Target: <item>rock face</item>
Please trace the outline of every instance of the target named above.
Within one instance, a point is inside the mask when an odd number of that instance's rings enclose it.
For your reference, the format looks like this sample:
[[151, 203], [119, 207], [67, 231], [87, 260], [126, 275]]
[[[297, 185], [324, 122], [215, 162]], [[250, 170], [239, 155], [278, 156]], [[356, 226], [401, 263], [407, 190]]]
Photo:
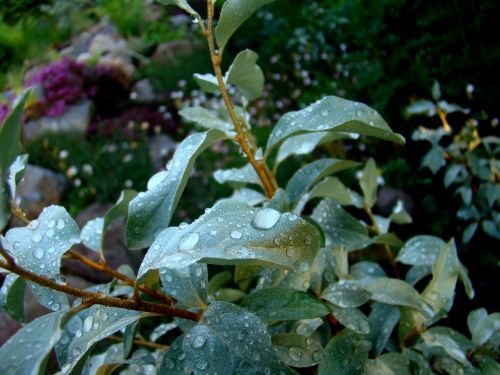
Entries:
[[25, 211], [29, 217], [33, 218], [38, 217], [41, 212], [44, 208], [53, 204], [57, 204], [61, 201], [65, 188], [66, 181], [65, 177], [50, 170], [38, 166], [28, 165], [25, 171], [23, 179], [17, 186], [16, 194], [19, 204]]
[[164, 167], [166, 163], [171, 157], [176, 149], [177, 145], [169, 136], [163, 134], [159, 134], [152, 137], [149, 141], [149, 151], [150, 157], [156, 170]]
[[151, 57], [152, 60], [162, 63], [169, 63], [174, 64], [178, 62], [178, 56], [189, 56], [193, 54], [194, 48], [193, 44], [188, 41], [181, 40], [179, 41], [174, 41], [160, 44], [155, 51]]
[[23, 137], [26, 142], [31, 140], [41, 134], [47, 132], [73, 132], [84, 134], [87, 132], [92, 116], [92, 103], [88, 100], [84, 100], [71, 106], [65, 113], [58, 117], [43, 117], [39, 119], [30, 121], [23, 125]]

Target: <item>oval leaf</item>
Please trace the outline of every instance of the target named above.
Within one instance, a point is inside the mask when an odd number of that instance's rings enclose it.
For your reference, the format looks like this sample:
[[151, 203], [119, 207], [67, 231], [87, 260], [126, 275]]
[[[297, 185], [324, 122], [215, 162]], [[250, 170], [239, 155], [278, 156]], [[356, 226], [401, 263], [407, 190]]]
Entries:
[[272, 337], [272, 341], [277, 354], [280, 359], [289, 366], [303, 368], [313, 366], [319, 363], [322, 359], [324, 355], [324, 349], [318, 341], [311, 338], [307, 338], [295, 333], [285, 333], [283, 334], [279, 334]]
[[228, 70], [226, 78], [227, 82], [235, 85], [241, 94], [243, 96], [249, 101], [253, 100], [260, 97], [264, 88], [265, 79], [261, 68], [256, 63], [258, 59], [258, 55], [253, 51], [247, 49], [239, 53]]
[[162, 289], [167, 295], [171, 295], [180, 303], [188, 307], [206, 308], [208, 276], [207, 266], [204, 264], [193, 264], [186, 268], [176, 269], [161, 268], [160, 273], [160, 279], [162, 283]]

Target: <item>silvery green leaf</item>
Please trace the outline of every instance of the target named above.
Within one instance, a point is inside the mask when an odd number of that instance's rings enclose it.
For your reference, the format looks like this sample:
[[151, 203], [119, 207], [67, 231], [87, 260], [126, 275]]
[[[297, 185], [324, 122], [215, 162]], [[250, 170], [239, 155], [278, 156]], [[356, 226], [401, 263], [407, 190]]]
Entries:
[[476, 360], [478, 360], [482, 375], [495, 375], [499, 373], [500, 373], [500, 365], [495, 358], [488, 356], [484, 355], [486, 356], [481, 356]]
[[[233, 275], [231, 272], [227, 271], [223, 271], [223, 272], [218, 273], [212, 277], [208, 283], [208, 288], [207, 293], [210, 295], [214, 294], [219, 289], [233, 280]], [[235, 282], [236, 280], [236, 269], [235, 271]]]
[[173, 269], [164, 268], [160, 269], [160, 277], [162, 284], [162, 290], [168, 295], [172, 296], [181, 304], [190, 308], [206, 308], [208, 276], [207, 265], [195, 263], [185, 268]]
[[296, 333], [304, 337], [310, 337], [319, 327], [323, 325], [323, 319], [319, 318], [315, 318], [311, 319], [304, 319], [297, 321], [295, 325], [295, 329]]
[[466, 114], [470, 113], [470, 109], [464, 108], [456, 104], [452, 104], [447, 102], [447, 101], [442, 100], [437, 103], [437, 105], [445, 114], [449, 114], [455, 112], [461, 112], [465, 114]]
[[432, 274], [432, 270], [431, 266], [412, 266], [408, 271], [405, 277], [405, 281], [409, 283], [409, 284], [413, 286], [415, 285], [421, 280], [425, 277]]
[[340, 205], [331, 199], [328, 198], [321, 201], [314, 210], [311, 218], [317, 222], [324, 231], [327, 245], [338, 246], [343, 246], [350, 250], [356, 250], [365, 247], [370, 241], [366, 227], [358, 220], [345, 211]]
[[307, 338], [298, 334], [292, 333], [275, 334], [272, 338], [272, 342], [275, 350], [279, 358], [285, 363], [290, 366], [300, 368], [310, 367], [319, 363], [322, 359], [324, 355], [324, 349], [318, 341], [311, 338]]
[[[123, 351], [123, 346], [122, 343], [108, 346], [107, 350], [100, 354], [90, 356], [86, 361], [81, 371], [81, 375], [108, 375], [121, 366], [120, 362], [123, 362], [124, 358]], [[116, 368], [112, 367], [116, 366]]]
[[235, 191], [231, 197], [231, 199], [243, 203], [245, 203], [251, 206], [255, 206], [267, 200], [267, 197], [263, 194], [259, 192], [252, 189], [247, 188], [243, 188]]
[[166, 323], [158, 325], [154, 328], [149, 337], [150, 340], [154, 342], [167, 333], [177, 328], [178, 328], [178, 324], [176, 322], [172, 322], [170, 323]]
[[455, 183], [461, 182], [464, 180], [458, 176], [460, 175], [463, 176], [468, 176], [468, 174], [467, 170], [464, 165], [458, 164], [451, 164], [447, 167], [446, 172], [444, 178], [444, 186], [447, 188], [451, 185]]
[[345, 329], [331, 339], [325, 349], [325, 357], [319, 365], [318, 371], [319, 375], [346, 374], [362, 374], [368, 360], [368, 354], [371, 347], [370, 342], [366, 340], [364, 336], [357, 334], [352, 331]]
[[221, 118], [216, 112], [200, 107], [189, 107], [183, 109], [179, 111], [179, 115], [187, 121], [195, 123], [205, 129], [217, 129], [222, 131], [228, 134], [233, 132], [233, 125], [229, 122]]
[[124, 358], [126, 358], [130, 356], [134, 344], [134, 340], [137, 333], [138, 327], [140, 321], [136, 321], [135, 323], [129, 325], [124, 329], [123, 336], [123, 341], [122, 345], [123, 345]]
[[377, 176], [377, 168], [374, 159], [369, 159], [364, 168], [362, 177], [359, 182], [361, 189], [363, 193], [365, 205], [368, 208], [372, 208], [376, 202], [377, 198]]
[[222, 170], [218, 170], [214, 172], [214, 177], [217, 182], [221, 184], [226, 183], [238, 183], [251, 184], [262, 185], [259, 177], [251, 164], [248, 164], [241, 168], [234, 168]]
[[178, 228], [174, 227], [166, 229], [158, 236], [146, 255], [138, 273], [139, 279], [150, 269], [169, 268], [183, 268], [198, 261], [217, 264], [238, 264], [269, 265], [289, 269], [296, 269], [304, 272], [308, 269], [320, 244], [320, 236], [316, 228], [311, 224], [291, 213], [282, 214], [272, 209], [259, 209], [231, 200], [222, 200], [192, 224]]
[[[2, 242], [5, 247], [14, 257], [19, 265], [37, 274], [59, 281], [60, 274], [61, 258], [73, 245], [80, 242], [80, 232], [77, 224], [69, 215], [64, 208], [57, 206], [51, 206], [44, 209], [37, 220], [33, 220], [26, 227], [10, 229]], [[56, 311], [67, 304], [66, 298], [61, 294], [30, 282], [28, 283], [30, 288], [41, 303], [45, 306]]]
[[297, 374], [279, 361], [271, 342], [271, 338], [267, 331], [267, 327], [258, 317], [238, 306], [225, 302], [217, 302], [210, 305], [203, 315], [201, 320], [185, 337], [183, 341], [183, 349], [192, 371], [197, 375], [206, 374], [281, 374]]
[[371, 299], [380, 302], [392, 305], [405, 306], [410, 307], [428, 316], [432, 316], [433, 314], [432, 308], [428, 305], [422, 296], [411, 286], [402, 280], [384, 277], [377, 277], [375, 278], [367, 278], [355, 281], [361, 286], [372, 294]]
[[217, 78], [212, 74], [194, 74], [194, 77], [196, 81], [199, 86], [204, 92], [211, 93], [215, 93], [219, 91], [219, 88]]
[[441, 97], [441, 89], [440, 85], [438, 81], [435, 81], [432, 87], [431, 92], [432, 96], [435, 101], [438, 101]]
[[234, 281], [241, 289], [246, 290], [249, 288], [253, 280], [258, 276], [260, 271], [261, 271], [262, 267], [258, 266], [251, 266], [240, 265], [235, 267], [234, 274]]
[[296, 204], [302, 195], [303, 195], [317, 182], [328, 175], [359, 165], [357, 162], [347, 160], [331, 159], [320, 159], [308, 164], [294, 173], [294, 174], [287, 183], [286, 190], [288, 193], [292, 204]]
[[276, 163], [280, 163], [292, 155], [306, 155], [310, 153], [318, 146], [335, 140], [346, 139], [357, 139], [359, 135], [351, 133], [342, 133], [320, 132], [315, 133], [311, 133], [299, 135], [289, 138], [282, 143], [278, 150], [276, 161]]
[[485, 233], [492, 237], [500, 240], [500, 224], [495, 223], [495, 221], [491, 220], [483, 220], [481, 227]]
[[444, 150], [439, 146], [433, 146], [429, 152], [423, 157], [422, 162], [422, 166], [429, 168], [433, 174], [436, 174], [440, 169], [446, 165], [446, 161], [444, 157]]
[[272, 288], [276, 287], [285, 288], [289, 288], [301, 291], [306, 291], [309, 289], [311, 280], [311, 272], [297, 272], [274, 268], [264, 268], [262, 272], [255, 289], [258, 290], [266, 288]]
[[411, 117], [415, 115], [424, 115], [428, 117], [432, 117], [436, 115], [437, 111], [436, 104], [429, 100], [420, 100], [415, 102], [414, 102], [405, 108], [404, 113], [405, 117], [407, 118]]
[[107, 307], [99, 305], [95, 305], [80, 312], [71, 318], [65, 328], [61, 338], [56, 347], [58, 360], [61, 365], [61, 375], [72, 374], [74, 369], [80, 365], [80, 361], [84, 358], [87, 353], [97, 342], [134, 323], [147, 315], [137, 311]]
[[360, 306], [366, 303], [371, 298], [371, 293], [366, 290], [353, 281], [345, 280], [340, 280], [339, 282], [329, 285], [322, 293], [321, 298], [326, 300], [340, 307], [347, 308], [351, 308]]
[[3, 282], [0, 292], [0, 311], [4, 311], [10, 315], [15, 320], [19, 322], [25, 322], [24, 309], [24, 294], [26, 283], [22, 278], [14, 274], [8, 274]]
[[215, 32], [216, 41], [219, 48], [223, 50], [231, 37], [241, 25], [257, 11], [262, 7], [274, 1], [275, 0], [228, 0], [225, 1], [221, 10], [220, 16]]
[[186, 355], [183, 349], [183, 342], [186, 335], [184, 334], [176, 339], [170, 346], [169, 350], [167, 352], [164, 356], [160, 367], [159, 374], [170, 375], [168, 374], [177, 375], [191, 375], [192, 372], [189, 366], [189, 363], [186, 359]]
[[216, 301], [223, 301], [228, 302], [235, 303], [244, 299], [247, 295], [247, 293], [239, 289], [233, 288], [221, 288], [214, 293], [214, 297]]
[[270, 208], [282, 212], [288, 211], [290, 208], [290, 198], [288, 194], [284, 189], [280, 188], [278, 188], [275, 193], [273, 197], [267, 202], [262, 206], [265, 208]]
[[397, 134], [393, 133], [388, 125], [376, 111], [363, 104], [346, 100], [338, 97], [328, 96], [302, 110], [285, 114], [278, 122], [272, 131], [267, 144], [266, 154], [268, 154], [275, 148], [287, 139], [293, 136], [308, 133], [325, 132], [325, 131], [346, 133], [355, 133], [380, 138], [400, 144], [404, 143], [404, 138]]
[[265, 79], [261, 68], [256, 63], [258, 59], [258, 55], [253, 51], [247, 49], [238, 53], [226, 74], [226, 81], [236, 86], [241, 94], [243, 96], [249, 101], [253, 100], [260, 97], [264, 88]]
[[370, 325], [370, 333], [369, 337], [373, 346], [372, 350], [374, 355], [380, 355], [383, 351], [395, 327], [399, 321], [401, 316], [400, 309], [396, 306], [376, 302], [371, 305], [371, 311], [368, 318]]
[[330, 308], [334, 317], [345, 327], [350, 330], [360, 334], [365, 335], [370, 333], [370, 326], [368, 318], [357, 308], [347, 308], [341, 307], [334, 305], [329, 305]]
[[423, 353], [430, 348], [432, 350], [438, 349], [447, 353], [450, 357], [459, 362], [470, 366], [470, 363], [467, 358], [467, 352], [472, 349], [472, 345], [466, 337], [457, 332], [445, 327], [433, 327], [420, 335], [421, 343], [416, 344], [415, 348], [424, 347]]
[[156, 0], [160, 3], [166, 5], [175, 5], [184, 10], [188, 13], [193, 16], [199, 16], [197, 12], [190, 6], [186, 0]]
[[293, 320], [310, 319], [327, 315], [331, 312], [325, 304], [315, 297], [308, 293], [292, 289], [280, 288], [266, 288], [252, 293], [245, 298], [241, 305], [250, 311], [254, 313], [261, 319], [265, 321]]
[[[51, 310], [56, 311], [64, 309], [69, 307], [69, 304], [67, 296], [64, 293], [56, 291], [52, 289], [36, 284], [32, 282], [28, 282], [29, 289], [33, 295], [41, 305]], [[57, 277], [60, 283], [63, 283], [62, 278]]]
[[409, 360], [403, 355], [399, 353], [387, 353], [383, 355], [378, 357], [374, 360], [369, 360], [368, 365], [366, 369], [366, 373], [372, 375], [411, 375], [409, 367]]
[[157, 185], [150, 187], [147, 192], [140, 193], [129, 203], [129, 213], [126, 230], [126, 238], [127, 246], [131, 249], [140, 249], [149, 246], [160, 232], [166, 228], [182, 194], [186, 185], [196, 158], [206, 149], [227, 136], [219, 130], [210, 130], [203, 133], [195, 133], [186, 138], [178, 147], [169, 165], [168, 174], [162, 181], [157, 181]]
[[16, 195], [16, 186], [21, 180], [24, 174], [25, 169], [28, 161], [28, 155], [19, 155], [10, 166], [9, 169], [8, 183], [10, 192], [11, 199], [14, 200]]
[[445, 245], [444, 241], [437, 237], [424, 235], [421, 235], [410, 238], [405, 244], [398, 254], [397, 259], [401, 263], [414, 266], [432, 266], [436, 261], [440, 253], [441, 248]]
[[392, 212], [389, 218], [393, 222], [397, 224], [408, 224], [412, 223], [412, 219], [411, 217], [405, 209], [404, 204], [401, 200], [398, 200], [396, 204], [393, 208]]
[[488, 315], [487, 310], [483, 308], [474, 311], [469, 314], [468, 321], [468, 326], [471, 333], [473, 343], [478, 346], [484, 345], [485, 343], [493, 337], [500, 335], [500, 313], [493, 313]]
[[366, 277], [383, 277], [387, 276], [386, 272], [383, 269], [378, 263], [369, 261], [361, 261], [351, 265], [350, 270], [350, 274], [353, 278], [358, 279], [362, 279]]
[[82, 243], [88, 248], [92, 250], [97, 252], [102, 253], [102, 243], [104, 231], [104, 218], [98, 217], [87, 222], [82, 229], [81, 234]]
[[25, 326], [7, 341], [0, 349], [0, 374], [14, 374], [33, 375], [44, 374], [48, 357], [53, 347], [62, 335], [62, 327], [67, 317], [67, 312], [56, 312], [44, 315]]

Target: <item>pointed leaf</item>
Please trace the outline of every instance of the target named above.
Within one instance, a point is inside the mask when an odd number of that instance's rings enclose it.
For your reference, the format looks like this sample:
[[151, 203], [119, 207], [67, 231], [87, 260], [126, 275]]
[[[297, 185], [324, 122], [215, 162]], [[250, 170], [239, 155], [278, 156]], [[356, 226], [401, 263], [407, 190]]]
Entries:
[[336, 201], [343, 206], [348, 206], [353, 205], [358, 208], [363, 208], [362, 198], [357, 192], [353, 191], [345, 186], [338, 178], [334, 177], [327, 177], [322, 181], [315, 185], [311, 190], [308, 200], [316, 198], [330, 198]]
[[29, 324], [25, 326], [7, 341], [0, 349], [0, 374], [13, 374], [36, 375], [45, 373], [45, 368], [48, 357], [53, 347], [62, 335], [62, 326], [67, 316], [67, 312], [55, 312], [43, 316], [33, 321]]
[[198, 14], [197, 12], [193, 10], [186, 0], [156, 0], [160, 3], [166, 5], [175, 5], [186, 11], [188, 13], [193, 16], [197, 16]]
[[234, 84], [238, 89], [242, 96], [243, 96], [249, 101], [253, 100], [260, 97], [264, 88], [265, 79], [261, 68], [256, 63], [258, 59], [258, 55], [253, 51], [247, 49], [239, 53], [234, 60], [227, 73], [226, 79], [228, 83]]
[[397, 261], [408, 265], [417, 266], [432, 266], [436, 261], [439, 255], [441, 248], [445, 245], [444, 241], [437, 237], [422, 235], [420, 236], [415, 236], [408, 240], [398, 254]]
[[226, 183], [237, 183], [252, 184], [261, 185], [261, 181], [259, 177], [254, 169], [250, 163], [241, 168], [234, 168], [214, 171], [214, 177], [217, 182], [221, 184]]
[[188, 375], [192, 374], [189, 364], [186, 359], [185, 361], [186, 355], [183, 349], [183, 342], [186, 335], [181, 335], [171, 344], [168, 351], [164, 356], [160, 367], [159, 374], [165, 374]]
[[468, 324], [472, 337], [472, 341], [475, 345], [480, 346], [484, 345], [491, 337], [497, 336], [500, 332], [500, 313], [493, 313], [489, 315], [485, 309], [479, 309], [470, 313], [468, 320]]
[[270, 336], [267, 332], [266, 325], [257, 317], [238, 306], [223, 302], [217, 302], [210, 305], [203, 315], [202, 319], [185, 337], [183, 344], [183, 349], [190, 364], [194, 374], [255, 374], [259, 373], [270, 374], [295, 374], [295, 372], [279, 361], [273, 349]]
[[15, 320], [19, 322], [25, 322], [24, 309], [24, 294], [26, 283], [22, 278], [14, 274], [8, 274], [3, 282], [0, 292], [0, 311], [4, 311], [10, 315]]
[[368, 318], [357, 308], [347, 308], [339, 307], [335, 305], [330, 305], [330, 308], [334, 317], [345, 327], [350, 330], [357, 333], [365, 335], [370, 333], [370, 326]]
[[340, 307], [347, 308], [351, 308], [360, 306], [366, 303], [371, 298], [371, 293], [366, 290], [353, 281], [340, 280], [339, 282], [329, 285], [322, 293], [321, 298], [326, 300]]
[[211, 130], [206, 132], [193, 134], [185, 139], [178, 147], [172, 159], [168, 173], [164, 180], [151, 187], [147, 192], [141, 193], [129, 203], [129, 214], [126, 231], [126, 238], [127, 246], [131, 249], [140, 249], [151, 245], [157, 235], [167, 227], [173, 213], [183, 192], [195, 161], [199, 154], [219, 140], [226, 138], [224, 133], [218, 130]]
[[354, 264], [350, 267], [350, 275], [355, 279], [362, 279], [368, 277], [383, 277], [388, 276], [384, 270], [378, 263], [369, 261], [362, 261]]
[[232, 124], [224, 119], [220, 118], [214, 111], [211, 111], [201, 107], [187, 107], [178, 112], [180, 116], [187, 121], [195, 123], [200, 126], [206, 129], [217, 129], [222, 131], [226, 133], [229, 133], [234, 131]]
[[28, 159], [28, 155], [19, 155], [10, 166], [9, 169], [8, 183], [11, 197], [12, 201], [14, 201], [16, 194], [16, 189], [17, 185], [21, 180], [24, 174], [25, 169], [27, 165]]
[[325, 349], [325, 357], [319, 365], [318, 371], [319, 375], [348, 374], [363, 374], [368, 359], [368, 355], [371, 345], [364, 337], [349, 330], [344, 330], [332, 338]]
[[255, 206], [267, 200], [267, 197], [263, 194], [259, 192], [252, 189], [246, 188], [241, 188], [243, 189], [236, 190], [231, 197], [231, 199], [243, 203], [247, 204], [251, 206]]
[[346, 100], [338, 97], [328, 96], [302, 110], [285, 114], [278, 122], [274, 128], [268, 140], [266, 152], [267, 155], [275, 148], [290, 137], [306, 133], [324, 132], [326, 131], [348, 133], [355, 133], [379, 138], [400, 144], [404, 144], [404, 138], [397, 134], [393, 133], [388, 125], [376, 111], [363, 104]]
[[401, 316], [400, 310], [398, 307], [382, 303], [373, 303], [371, 306], [371, 311], [369, 315], [370, 331], [369, 337], [373, 346], [372, 350], [374, 355], [376, 356], [381, 354], [385, 348], [390, 337]]
[[215, 93], [219, 91], [219, 88], [217, 78], [212, 74], [197, 74], [199, 73], [193, 75], [196, 81], [199, 86], [204, 92], [211, 93]]
[[69, 374], [77, 367], [86, 354], [97, 342], [134, 323], [146, 315], [145, 313], [129, 310], [107, 307], [99, 305], [94, 305], [72, 317], [66, 326], [56, 349], [59, 362], [62, 364], [62, 374]]
[[326, 238], [326, 245], [342, 246], [350, 250], [356, 250], [364, 247], [370, 240], [366, 227], [358, 220], [345, 211], [339, 204], [328, 198], [321, 201], [314, 210], [311, 218], [317, 222], [324, 231]]
[[371, 208], [375, 205], [377, 198], [377, 170], [375, 162], [373, 159], [369, 159], [364, 168], [362, 177], [360, 181], [360, 186], [363, 193], [365, 205], [366, 207]]
[[282, 333], [284, 334], [279, 334], [272, 337], [272, 342], [279, 358], [288, 365], [294, 367], [302, 368], [314, 366], [320, 362], [324, 355], [324, 350], [320, 343], [316, 340], [310, 339], [295, 333]]
[[174, 269], [162, 268], [160, 271], [160, 279], [162, 283], [162, 289], [167, 295], [171, 295], [180, 303], [191, 308], [202, 308], [206, 307], [208, 276], [207, 266], [204, 264], [197, 264], [195, 263], [186, 268]]
[[167, 229], [160, 234], [149, 250], [139, 270], [138, 277], [141, 278], [148, 270], [162, 268], [183, 268], [200, 260], [208, 263], [221, 264], [241, 264], [270, 265], [290, 269], [295, 268], [306, 272], [320, 246], [320, 235], [315, 227], [297, 216], [290, 213], [282, 214], [272, 209], [258, 209], [232, 200], [222, 200], [192, 224], [178, 228], [174, 227]]
[[314, 184], [323, 178], [331, 174], [359, 165], [357, 162], [347, 160], [331, 159], [319, 159], [298, 170], [290, 179], [287, 184], [286, 189], [289, 195], [292, 204], [297, 203], [301, 196], [307, 192]]
[[236, 30], [249, 18], [262, 7], [274, 1], [275, 0], [227, 0], [223, 5], [218, 23], [215, 32], [217, 44], [222, 51], [229, 40]]
[[308, 293], [292, 289], [278, 288], [266, 288], [253, 293], [246, 297], [241, 305], [250, 311], [254, 313], [261, 319], [265, 321], [291, 320], [310, 319], [327, 315], [330, 313], [329, 308], [322, 302], [315, 297]]

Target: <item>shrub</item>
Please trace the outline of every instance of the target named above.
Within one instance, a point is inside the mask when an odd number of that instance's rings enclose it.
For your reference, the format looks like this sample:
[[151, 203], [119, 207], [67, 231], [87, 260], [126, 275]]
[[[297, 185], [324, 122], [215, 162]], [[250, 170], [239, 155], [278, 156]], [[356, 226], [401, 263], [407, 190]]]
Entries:
[[[224, 76], [221, 70], [221, 59], [228, 41], [239, 26], [262, 6], [273, 0], [226, 0], [214, 29], [214, 0], [207, 0], [208, 14], [206, 21], [183, 0], [162, 0], [166, 4], [176, 4], [193, 16], [207, 38], [215, 75], [195, 76], [201, 87], [208, 92], [220, 91], [226, 106], [226, 112], [195, 107], [184, 109], [181, 116], [208, 129], [188, 136], [177, 149], [166, 170], [153, 175], [145, 192], [125, 191], [105, 216], [89, 222], [81, 232], [63, 207], [48, 206], [37, 219], [30, 221], [11, 203], [26, 157], [20, 156], [19, 123], [24, 98], [7, 119], [0, 133], [2, 183], [0, 223], [4, 229], [11, 213], [24, 220], [27, 226], [8, 230], [1, 239], [0, 266], [9, 272], [2, 288], [2, 306], [14, 317], [23, 321], [22, 294], [26, 286], [50, 312], [25, 326], [0, 349], [0, 369], [2, 373], [43, 373], [47, 356], [54, 346], [62, 374], [114, 371], [171, 374], [293, 374], [310, 369], [322, 374], [497, 373], [499, 314], [480, 309], [469, 314], [467, 336], [445, 326], [436, 325], [451, 309], [457, 283], [461, 281], [470, 299], [474, 293], [465, 268], [458, 259], [455, 243], [430, 236], [415, 236], [404, 242], [389, 230], [395, 225], [412, 222], [400, 201], [387, 218], [372, 213], [377, 195], [377, 167], [371, 158], [363, 168], [358, 191], [346, 188], [339, 179], [330, 175], [359, 165], [356, 161], [322, 158], [301, 166], [281, 189], [273, 174], [285, 159], [310, 153], [317, 145], [335, 139], [365, 135], [401, 144], [405, 139], [394, 133], [378, 113], [361, 103], [329, 96], [297, 112], [286, 113], [274, 127], [263, 150], [256, 145], [245, 109], [247, 102], [260, 97], [265, 82], [254, 52], [246, 50], [239, 53]], [[206, 204], [205, 213], [193, 222], [168, 227], [196, 159], [206, 149], [223, 140], [237, 141], [249, 164], [215, 172], [214, 176], [219, 182], [239, 185], [232, 198]], [[111, 220], [126, 214], [126, 242], [130, 251], [149, 248], [137, 271], [123, 268], [118, 271], [109, 268], [101, 241]], [[67, 286], [60, 274], [60, 258], [65, 254], [114, 277], [114, 281], [85, 290]], [[101, 263], [95, 263], [71, 248], [80, 241], [101, 255]], [[228, 84], [240, 92], [241, 102], [237, 103], [228, 95]], [[70, 305], [65, 294], [80, 297]]]

